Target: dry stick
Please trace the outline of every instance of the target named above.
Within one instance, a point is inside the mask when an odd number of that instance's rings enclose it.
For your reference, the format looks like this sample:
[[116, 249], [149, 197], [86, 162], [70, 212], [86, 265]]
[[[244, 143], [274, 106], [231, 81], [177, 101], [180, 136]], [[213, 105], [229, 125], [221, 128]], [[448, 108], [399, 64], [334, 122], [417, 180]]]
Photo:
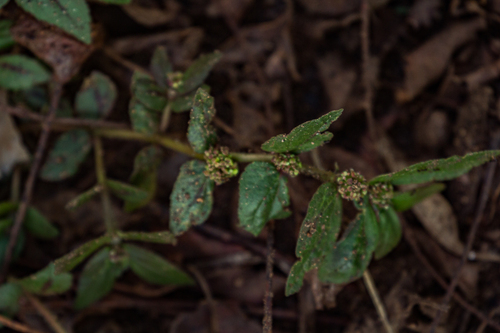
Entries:
[[273, 272], [274, 250], [274, 220], [271, 220], [268, 225], [267, 246], [266, 271], [266, 287], [264, 299], [264, 307], [263, 328], [263, 333], [272, 333], [272, 303], [273, 299], [272, 284]]
[[384, 307], [377, 290], [373, 279], [367, 268], [363, 274], [363, 278], [365, 285], [372, 300], [374, 304], [385, 329], [387, 333], [393, 333], [393, 330], [389, 322], [387, 314]]
[[[480, 202], [476, 214], [473, 224], [469, 232], [467, 243], [461, 258], [459, 265], [456, 270], [439, 309], [438, 310], [430, 328], [429, 332], [434, 333], [440, 321], [442, 314], [441, 308], [445, 308], [450, 301], [458, 282], [459, 277], [463, 267], [469, 257], [475, 237], [485, 210], [492, 184], [496, 163], [491, 163], [488, 168], [480, 198]], [[497, 132], [494, 137], [491, 149], [497, 149], [500, 143], [500, 132]]]
[[215, 300], [214, 300], [208, 284], [206, 280], [196, 267], [191, 265], [187, 267], [189, 271], [193, 273], [203, 292], [207, 301], [211, 313], [210, 320], [210, 333], [216, 333], [220, 332], [219, 322], [217, 314], [217, 308]]
[[0, 324], [2, 324], [16, 331], [26, 333], [43, 333], [37, 330], [33, 329], [32, 329], [25, 325], [14, 321], [0, 314]]
[[47, 323], [53, 330], [54, 332], [59, 333], [69, 333], [62, 326], [59, 322], [56, 316], [43, 304], [37, 298], [32, 295], [28, 293], [25, 293], [26, 296], [38, 312], [44, 319]]
[[[130, 127], [126, 124], [101, 120], [96, 120], [73, 118], [55, 118], [52, 122], [52, 126], [59, 126], [72, 128], [76, 127], [99, 128], [103, 128], [126, 129]], [[23, 107], [19, 106], [14, 107], [8, 106], [2, 106], [3, 110], [12, 115], [25, 119], [29, 119], [34, 121], [43, 122], [47, 117], [36, 113], [29, 110]]]
[[11, 232], [9, 242], [5, 253], [4, 262], [0, 276], [0, 281], [4, 281], [12, 257], [12, 253], [16, 243], [27, 209], [32, 197], [34, 185], [43, 157], [44, 152], [46, 147], [50, 132], [51, 125], [56, 113], [62, 93], [62, 88], [63, 84], [55, 80], [51, 98], [49, 113], [42, 126], [42, 132], [40, 136], [32, 165], [26, 182], [21, 200]]
[[[413, 234], [412, 228], [406, 223], [404, 219], [400, 217], [403, 227], [405, 240], [409, 244], [417, 258], [424, 265], [428, 271], [437, 282], [441, 285], [444, 290], [450, 288], [446, 282], [434, 268], [426, 258], [418, 246]], [[460, 296], [454, 293], [453, 295], [454, 300], [467, 310], [472, 313], [480, 319], [488, 323], [491, 327], [500, 332], [500, 324], [494, 321], [490, 318], [481, 312], [476, 308], [470, 304]]]
[[369, 18], [370, 13], [368, 0], [363, 0], [361, 7], [361, 31], [360, 31], [362, 55], [363, 79], [363, 83], [365, 91], [364, 100], [364, 106], [368, 125], [369, 135], [372, 140], [376, 140], [375, 124], [373, 114], [372, 101], [373, 91], [370, 73], [370, 54], [369, 31], [369, 27], [370, 23]]

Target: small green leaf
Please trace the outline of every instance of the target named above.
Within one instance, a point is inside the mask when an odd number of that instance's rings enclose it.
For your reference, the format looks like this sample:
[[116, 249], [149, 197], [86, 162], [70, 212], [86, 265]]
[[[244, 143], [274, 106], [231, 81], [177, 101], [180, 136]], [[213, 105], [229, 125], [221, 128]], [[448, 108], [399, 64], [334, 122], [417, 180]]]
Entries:
[[335, 111], [332, 111], [317, 119], [306, 122], [293, 129], [288, 135], [281, 134], [270, 139], [261, 146], [264, 151], [281, 153], [290, 152], [295, 153], [304, 152], [319, 147], [327, 141], [331, 139], [333, 135], [329, 132], [322, 134], [320, 133], [327, 130], [330, 126], [341, 114], [343, 110], [339, 110]]
[[135, 241], [139, 241], [153, 243], [167, 244], [171, 244], [176, 245], [176, 237], [172, 233], [168, 231], [156, 232], [124, 232], [118, 231], [117, 234], [122, 240]]
[[318, 277], [322, 282], [340, 284], [350, 282], [362, 276], [372, 258], [372, 254], [377, 246], [380, 232], [375, 213], [371, 207], [365, 204], [363, 210], [351, 224], [345, 232], [344, 237], [338, 242], [334, 246], [332, 251], [328, 253], [318, 269]]
[[418, 188], [405, 192], [399, 194], [393, 197], [391, 201], [393, 206], [396, 211], [405, 211], [409, 209], [418, 203], [436, 193], [438, 193], [444, 190], [446, 186], [442, 183], [435, 183], [427, 186], [422, 187]]
[[19, 204], [14, 202], [9, 201], [5, 201], [0, 203], [0, 216], [4, 216], [4, 215], [8, 214], [17, 210]]
[[133, 202], [135, 203], [144, 201], [148, 197], [148, 193], [143, 190], [123, 182], [109, 179], [107, 179], [106, 184], [111, 192], [118, 197], [123, 200]]
[[[3, 50], [8, 48], [14, 45], [15, 43], [10, 33], [10, 28], [12, 25], [12, 21], [8, 20], [0, 20], [0, 50]], [[0, 0], [0, 9], [5, 3], [9, 0]]]
[[379, 209], [379, 224], [380, 232], [379, 241], [374, 253], [375, 258], [379, 259], [383, 257], [395, 248], [399, 242], [401, 238], [402, 233], [401, 226], [399, 219], [396, 212], [391, 206], [387, 208]]
[[166, 48], [163, 46], [158, 46], [155, 50], [153, 55], [151, 59], [150, 67], [150, 71], [159, 87], [165, 90], [169, 87], [170, 83], [170, 78], [169, 80], [168, 74], [172, 72], [173, 68], [168, 56]]
[[66, 132], [59, 137], [54, 147], [50, 152], [48, 157], [41, 171], [40, 176], [43, 179], [49, 181], [57, 181], [65, 179], [72, 176], [77, 172], [80, 165], [86, 158], [91, 149], [91, 141], [89, 133], [82, 129], [77, 129]]
[[59, 235], [59, 230], [51, 223], [47, 220], [45, 216], [41, 214], [38, 210], [32, 207], [29, 207], [26, 212], [26, 214], [23, 225], [25, 226], [26, 230], [34, 236], [38, 238], [47, 240], [55, 238]]
[[38, 19], [57, 26], [87, 44], [91, 44], [91, 19], [88, 6], [84, 0], [39, 0], [35, 1], [29, 0], [16, 0], [16, 2], [20, 7], [34, 16]]
[[193, 102], [193, 107], [191, 111], [187, 137], [194, 151], [198, 153], [202, 153], [205, 151], [216, 142], [217, 138], [214, 127], [209, 124], [215, 115], [214, 100], [206, 91], [201, 88], [199, 88], [196, 93]]
[[68, 210], [73, 210], [81, 206], [92, 199], [93, 197], [102, 191], [102, 186], [100, 185], [95, 185], [95, 186], [81, 194], [76, 197], [66, 204], [65, 208]]
[[317, 267], [331, 250], [332, 246], [337, 239], [341, 224], [342, 214], [342, 200], [339, 195], [335, 184], [331, 183], [324, 183], [318, 189], [314, 195], [309, 205], [306, 216], [302, 224], [299, 235], [296, 248], [296, 256], [302, 259], [294, 265], [292, 270], [288, 278], [286, 288], [286, 296], [290, 295], [299, 291], [303, 282], [303, 277], [307, 271]]
[[[263, 228], [268, 221], [274, 218], [279, 218], [282, 212], [289, 201], [286, 186], [286, 178], [279, 173], [271, 163], [263, 162], [253, 162], [247, 166], [240, 179], [239, 184], [239, 196], [238, 217], [240, 222], [240, 226], [256, 236], [260, 233]], [[276, 201], [278, 197], [279, 207], [276, 207]]]
[[134, 186], [148, 193], [147, 198], [142, 201], [125, 201], [125, 212], [131, 212], [148, 204], [155, 196], [157, 185], [157, 171], [163, 154], [161, 149], [155, 146], [150, 146], [142, 149], [135, 158], [134, 163], [134, 169], [129, 182]]
[[0, 313], [4, 314], [8, 316], [13, 316], [18, 312], [19, 308], [19, 299], [22, 294], [22, 288], [14, 283], [7, 283], [0, 286]]
[[204, 174], [206, 163], [196, 160], [191, 160], [181, 166], [179, 175], [174, 185], [170, 199], [170, 230], [177, 235], [187, 230], [193, 225], [198, 225], [206, 221], [209, 216], [212, 209], [213, 201], [213, 197], [214, 181], [209, 178]]
[[98, 71], [93, 71], [90, 76], [85, 79], [76, 96], [75, 103], [75, 111], [80, 117], [92, 119], [97, 119], [106, 117], [114, 106], [117, 95], [117, 89], [115, 84], [109, 77]]
[[133, 83], [133, 88], [132, 92], [134, 98], [149, 109], [153, 111], [161, 112], [165, 108], [167, 101], [166, 94], [166, 90], [160, 87], [149, 77], [137, 77]]
[[132, 98], [129, 104], [129, 114], [134, 131], [144, 134], [151, 135], [157, 133], [159, 128], [161, 113], [149, 109], [134, 98]]
[[125, 270], [129, 267], [129, 257], [122, 255], [115, 259], [116, 254], [110, 249], [106, 247], [93, 256], [87, 263], [84, 268], [79, 281], [75, 303], [75, 308], [79, 310], [85, 308], [106, 295], [111, 291], [116, 279], [122, 275]]
[[104, 245], [112, 242], [112, 237], [109, 235], [105, 235], [98, 238], [85, 243], [79, 247], [69, 253], [58, 259], [54, 261], [55, 270], [55, 274], [59, 274], [65, 272], [67, 272], [71, 270], [93, 253]]
[[124, 244], [124, 250], [128, 253], [130, 260], [130, 267], [132, 271], [144, 280], [150, 283], [160, 285], [193, 285], [194, 283], [191, 277], [155, 253], [140, 247], [130, 244]]
[[32, 275], [15, 282], [18, 284], [25, 290], [31, 293], [47, 296], [63, 293], [69, 290], [72, 285], [72, 275], [68, 273], [55, 274], [55, 268], [54, 263], [50, 263], [47, 267]]
[[26, 89], [31, 87], [37, 84], [44, 83], [50, 80], [51, 75], [49, 71], [38, 62], [38, 61], [23, 55], [6, 55], [0, 57], [0, 87], [13, 90]]
[[[170, 102], [172, 111], [177, 113], [186, 111], [190, 110], [193, 106], [193, 101], [197, 91], [194, 91], [190, 93], [189, 94], [180, 96], [171, 101]], [[210, 87], [204, 84], [200, 87], [203, 89], [208, 93], [210, 93]]]
[[189, 67], [183, 75], [182, 80], [180, 86], [176, 89], [179, 94], [184, 94], [190, 92], [194, 90], [201, 85], [217, 62], [221, 59], [222, 55], [218, 50], [213, 53], [201, 56]]
[[394, 185], [419, 184], [434, 181], [441, 181], [453, 179], [466, 173], [473, 168], [496, 159], [500, 154], [500, 150], [488, 150], [469, 154], [462, 156], [453, 156], [446, 159], [440, 159], [427, 161], [418, 163], [396, 172], [378, 176], [369, 181], [370, 184], [382, 182], [390, 183]]

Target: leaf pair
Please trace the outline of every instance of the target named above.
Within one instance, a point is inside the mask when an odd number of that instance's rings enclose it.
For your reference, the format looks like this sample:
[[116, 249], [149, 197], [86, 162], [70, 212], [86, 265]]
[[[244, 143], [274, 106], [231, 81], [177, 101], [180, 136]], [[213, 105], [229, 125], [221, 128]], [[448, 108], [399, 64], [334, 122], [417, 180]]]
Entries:
[[129, 268], [141, 278], [150, 283], [160, 285], [189, 285], [193, 284], [193, 280], [186, 274], [164, 259], [156, 254], [143, 248], [130, 244], [125, 244], [120, 248], [112, 249], [108, 247], [103, 248], [90, 259], [85, 266], [79, 281], [75, 303], [76, 309], [81, 309], [102, 298], [110, 292], [117, 278], [119, 277]]

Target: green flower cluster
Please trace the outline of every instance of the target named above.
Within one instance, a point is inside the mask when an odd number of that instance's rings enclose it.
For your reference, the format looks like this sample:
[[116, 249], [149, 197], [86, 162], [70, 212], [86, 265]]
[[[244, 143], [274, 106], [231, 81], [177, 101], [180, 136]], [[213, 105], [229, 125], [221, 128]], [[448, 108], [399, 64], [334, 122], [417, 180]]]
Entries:
[[356, 172], [353, 169], [342, 171], [342, 173], [337, 177], [338, 190], [341, 195], [344, 199], [357, 202], [361, 200], [368, 192], [368, 187], [365, 178], [360, 174]]
[[229, 156], [229, 147], [211, 147], [204, 152], [205, 160], [207, 164], [205, 169], [204, 174], [211, 179], [218, 185], [222, 184], [238, 174], [238, 166], [236, 162]]
[[373, 185], [370, 185], [368, 189], [372, 202], [376, 205], [380, 207], [385, 209], [389, 207], [390, 201], [393, 196], [393, 187], [391, 184], [381, 183], [377, 183]]
[[271, 162], [275, 165], [277, 169], [286, 173], [293, 177], [295, 177], [299, 174], [302, 167], [302, 163], [296, 155], [292, 154], [274, 154]]

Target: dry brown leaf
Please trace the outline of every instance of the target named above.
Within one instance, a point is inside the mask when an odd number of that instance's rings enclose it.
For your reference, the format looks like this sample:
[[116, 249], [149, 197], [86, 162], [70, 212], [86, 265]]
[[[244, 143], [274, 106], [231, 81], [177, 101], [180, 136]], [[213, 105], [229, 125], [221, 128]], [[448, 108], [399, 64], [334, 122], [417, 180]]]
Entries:
[[137, 5], [133, 4], [125, 5], [121, 7], [132, 19], [141, 24], [145, 26], [152, 27], [168, 23], [169, 22], [176, 18], [179, 12], [180, 5], [173, 1], [169, 1], [165, 3], [169, 6], [165, 9], [144, 7]]
[[428, 85], [440, 77], [447, 67], [450, 59], [453, 53], [457, 48], [475, 37], [478, 30], [485, 29], [485, 21], [482, 17], [467, 21], [457, 23], [446, 29], [409, 54], [405, 58], [405, 80], [403, 86], [395, 91], [396, 100], [401, 103], [408, 102], [414, 98]]
[[14, 122], [9, 114], [3, 110], [2, 110], [0, 105], [0, 179], [6, 174], [10, 173], [12, 169], [16, 164], [29, 162], [29, 154], [23, 143], [22, 143], [20, 135], [15, 126]]
[[260, 324], [253, 320], [248, 319], [236, 303], [228, 303], [216, 302], [214, 308], [211, 307], [206, 303], [201, 304], [195, 312], [182, 314], [177, 317], [171, 326], [170, 333], [207, 333], [212, 332], [211, 327], [211, 316], [215, 316], [214, 320], [218, 328], [217, 333], [260, 333], [262, 329]]
[[[14, 40], [32, 51], [36, 56], [44, 61], [53, 68], [56, 80], [62, 83], [66, 83], [76, 74], [83, 63], [94, 50], [95, 48], [94, 44], [90, 45], [85, 44], [66, 34], [62, 30], [37, 20], [31, 16], [22, 14], [11, 29], [11, 34]], [[96, 33], [93, 31], [93, 38], [95, 42]]]

